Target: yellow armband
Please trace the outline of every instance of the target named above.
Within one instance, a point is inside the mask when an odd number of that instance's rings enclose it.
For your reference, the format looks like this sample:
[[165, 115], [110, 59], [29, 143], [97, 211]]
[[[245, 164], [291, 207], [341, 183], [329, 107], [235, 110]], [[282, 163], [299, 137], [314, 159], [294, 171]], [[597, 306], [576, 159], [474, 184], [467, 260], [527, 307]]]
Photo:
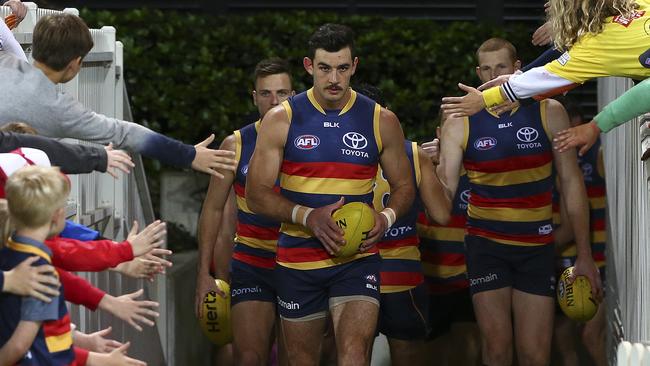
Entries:
[[501, 93], [501, 87], [497, 86], [488, 89], [482, 92], [482, 95], [486, 108], [489, 108], [500, 104], [505, 101]]

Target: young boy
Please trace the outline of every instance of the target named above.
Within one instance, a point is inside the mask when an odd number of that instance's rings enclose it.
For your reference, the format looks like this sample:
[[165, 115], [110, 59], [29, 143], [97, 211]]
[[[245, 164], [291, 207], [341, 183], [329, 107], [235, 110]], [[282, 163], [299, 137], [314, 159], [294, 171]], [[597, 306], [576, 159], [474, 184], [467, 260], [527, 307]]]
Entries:
[[[56, 168], [30, 166], [21, 169], [8, 179], [5, 189], [11, 219], [16, 230], [0, 253], [0, 270], [9, 270], [29, 256], [36, 255], [40, 257], [36, 265], [51, 264], [51, 250], [43, 243], [47, 238], [59, 233], [64, 226], [65, 216], [64, 208], [70, 189], [69, 180]], [[75, 354], [72, 344], [72, 334], [70, 326], [70, 320], [63, 296], [54, 297], [52, 302], [46, 303], [31, 297], [21, 297], [13, 295], [0, 296], [0, 360], [2, 365], [76, 365]], [[123, 354], [128, 344], [109, 354], [99, 354], [91, 352], [88, 357], [87, 365], [138, 364], [144, 363], [130, 359]]]

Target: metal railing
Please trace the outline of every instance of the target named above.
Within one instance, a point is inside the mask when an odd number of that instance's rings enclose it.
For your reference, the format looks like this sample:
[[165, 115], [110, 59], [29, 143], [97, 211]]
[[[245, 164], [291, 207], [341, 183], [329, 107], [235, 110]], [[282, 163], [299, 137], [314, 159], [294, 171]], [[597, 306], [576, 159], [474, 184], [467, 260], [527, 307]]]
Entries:
[[[72, 187], [67, 212], [69, 218], [97, 229], [106, 237], [122, 241], [128, 233], [132, 222], [136, 219], [142, 226], [152, 222], [154, 217], [141, 158], [137, 155], [133, 157], [137, 167], [132, 174], [115, 179], [106, 174], [95, 173], [71, 177]], [[138, 332], [120, 320], [100, 311], [92, 312], [78, 306], [71, 306], [71, 316], [78, 329], [85, 332], [93, 332], [108, 326], [113, 326], [112, 338], [133, 342], [128, 354], [145, 361], [150, 365], [165, 365], [168, 352], [166, 313], [166, 278], [159, 276], [154, 284], [138, 280], [130, 279], [115, 273], [84, 273], [80, 275], [114, 296], [118, 296], [145, 288], [145, 297], [159, 302], [161, 316], [154, 327]], [[82, 69], [76, 78], [60, 87], [65, 93], [71, 95], [93, 110], [111, 117], [132, 120], [123, 79], [124, 68], [123, 45], [116, 41], [116, 30], [112, 27], [91, 30], [94, 46], [83, 62]], [[41, 17], [58, 12], [54, 10], [40, 9], [33, 3], [25, 3], [29, 9], [27, 17], [13, 32], [29, 57], [34, 26]], [[0, 7], [0, 15], [4, 18], [10, 10], [6, 7]], [[66, 9], [62, 11], [78, 15], [77, 9]], [[81, 144], [94, 145], [87, 142], [70, 140]]]
[[[608, 324], [610, 364], [629, 365], [625, 350], [617, 355], [626, 359], [616, 359], [618, 346], [623, 340], [635, 343], [650, 341], [650, 249], [649, 202], [648, 185], [650, 174], [648, 163], [640, 160], [650, 141], [650, 131], [647, 126], [650, 116], [646, 116], [634, 120], [603, 135], [604, 156], [607, 180], [608, 224], [607, 273], [606, 299], [608, 308]], [[632, 83], [629, 79], [619, 78], [608, 78], [599, 81], [599, 105], [600, 109], [631, 87]], [[632, 347], [636, 361], [645, 347]]]

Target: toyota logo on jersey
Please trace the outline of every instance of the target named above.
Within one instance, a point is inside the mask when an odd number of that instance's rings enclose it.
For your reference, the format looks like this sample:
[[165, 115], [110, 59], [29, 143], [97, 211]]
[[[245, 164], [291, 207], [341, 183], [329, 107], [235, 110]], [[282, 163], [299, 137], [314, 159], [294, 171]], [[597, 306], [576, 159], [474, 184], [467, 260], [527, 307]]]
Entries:
[[366, 137], [359, 133], [355, 132], [349, 132], [344, 135], [342, 139], [344, 144], [348, 147], [352, 149], [359, 150], [366, 148], [368, 144]]
[[313, 135], [300, 135], [294, 140], [294, 144], [298, 149], [305, 150], [310, 150], [315, 148], [320, 145], [320, 140], [317, 136]]
[[536, 141], [539, 136], [539, 134], [537, 130], [531, 127], [522, 127], [524, 128], [520, 128], [517, 132], [517, 138], [521, 141], [526, 143], [530, 143]]

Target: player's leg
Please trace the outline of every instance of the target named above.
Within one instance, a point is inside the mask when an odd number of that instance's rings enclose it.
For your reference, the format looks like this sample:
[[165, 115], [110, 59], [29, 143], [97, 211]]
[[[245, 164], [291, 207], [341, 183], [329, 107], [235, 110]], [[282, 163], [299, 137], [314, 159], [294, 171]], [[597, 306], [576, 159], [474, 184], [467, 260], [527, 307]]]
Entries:
[[481, 340], [480, 333], [475, 317], [469, 289], [463, 289], [455, 292], [449, 295], [453, 297], [453, 307], [451, 312], [450, 349], [449, 365], [466, 365], [471, 366], [478, 365], [482, 365], [481, 358]]
[[556, 351], [564, 366], [579, 366], [579, 360], [577, 352], [577, 333], [576, 324], [565, 316], [558, 310], [556, 310], [553, 338], [553, 344]]
[[380, 296], [379, 291], [379, 273], [381, 260], [379, 255], [373, 255], [336, 267], [337, 272], [331, 279], [329, 293], [329, 306], [334, 328], [334, 333], [337, 350], [337, 364], [341, 366], [352, 365], [368, 365], [370, 361], [371, 351], [376, 332], [379, 309]]
[[319, 364], [322, 339], [325, 330], [328, 301], [326, 289], [323, 284], [327, 282], [328, 269], [304, 270], [297, 270], [278, 265], [274, 270], [278, 304], [277, 308], [281, 319], [281, 332], [286, 351], [288, 365], [303, 365], [307, 366]]
[[542, 245], [544, 246], [522, 247], [513, 248], [513, 257], [515, 261], [516, 271], [514, 279], [512, 304], [513, 302], [514, 332], [516, 341], [517, 357], [520, 365], [549, 365], [555, 310], [555, 262], [553, 245]]
[[500, 288], [500, 289], [485, 291], [474, 294], [472, 298], [474, 307], [475, 313], [481, 334], [482, 356], [484, 365], [493, 366], [511, 365], [513, 348], [511, 306], [512, 290], [510, 287]]
[[601, 303], [596, 314], [592, 319], [585, 324], [582, 333], [582, 342], [589, 353], [595, 365], [599, 366], [603, 366], [607, 364], [606, 349], [606, 306]]
[[432, 294], [429, 298], [429, 311], [428, 324], [430, 332], [426, 344], [426, 357], [427, 365], [436, 366], [442, 366], [451, 365], [448, 359], [451, 355], [451, 336], [450, 332], [451, 328], [451, 315], [454, 306], [451, 294]]
[[468, 275], [474, 311], [481, 335], [482, 360], [484, 364], [491, 366], [511, 365], [513, 346], [512, 309], [511, 305], [513, 280], [511, 270], [511, 250], [510, 246], [493, 242], [485, 238], [467, 235], [465, 239], [467, 252], [466, 257]]
[[519, 364], [532, 366], [543, 365], [548, 365], [550, 361], [550, 356], [554, 311], [554, 301], [553, 297], [531, 294], [513, 289], [513, 309], [517, 355]]
[[276, 314], [275, 303], [263, 301], [245, 301], [232, 306], [231, 312], [233, 331], [233, 342], [235, 363], [241, 366], [266, 364], [273, 339], [274, 332], [273, 331]]
[[370, 354], [375, 334], [379, 308], [379, 303], [362, 300], [353, 300], [335, 305], [330, 310], [334, 324], [335, 340], [337, 348], [337, 364], [341, 366], [365, 365], [369, 365], [370, 361]]
[[428, 334], [428, 295], [425, 283], [406, 291], [382, 294], [381, 299], [379, 328], [380, 332], [387, 336], [390, 348], [391, 362], [392, 366], [416, 366], [425, 364], [425, 340]]

